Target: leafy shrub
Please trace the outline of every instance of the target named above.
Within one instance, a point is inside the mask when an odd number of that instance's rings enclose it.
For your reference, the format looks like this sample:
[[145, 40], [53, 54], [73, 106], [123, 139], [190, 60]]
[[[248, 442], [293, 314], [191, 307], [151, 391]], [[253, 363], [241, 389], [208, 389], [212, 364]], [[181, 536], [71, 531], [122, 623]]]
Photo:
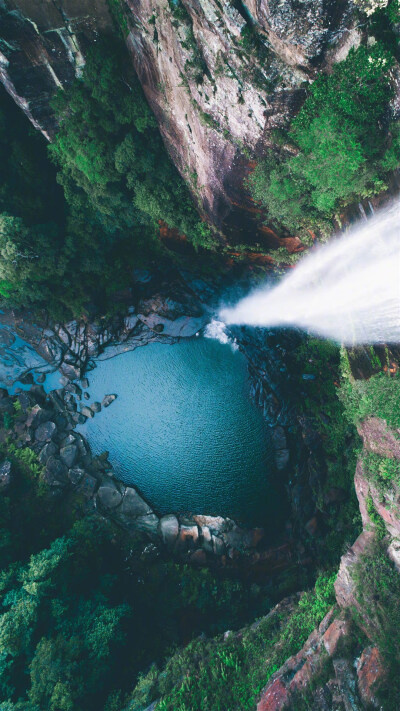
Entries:
[[310, 87], [306, 101], [291, 126], [288, 137], [297, 151], [296, 155], [284, 153], [270, 155], [258, 165], [248, 181], [253, 197], [266, 208], [270, 220], [292, 231], [302, 229], [312, 224], [326, 232], [329, 227], [329, 220], [338, 207], [360, 197], [378, 192], [385, 188], [384, 173], [400, 164], [400, 148], [397, 125], [392, 127], [392, 140], [389, 146], [384, 118], [392, 92], [388, 73], [393, 63], [393, 57], [381, 44], [376, 43], [371, 47], [360, 46], [357, 50], [352, 49], [345, 60], [335, 65], [330, 75], [319, 75]]

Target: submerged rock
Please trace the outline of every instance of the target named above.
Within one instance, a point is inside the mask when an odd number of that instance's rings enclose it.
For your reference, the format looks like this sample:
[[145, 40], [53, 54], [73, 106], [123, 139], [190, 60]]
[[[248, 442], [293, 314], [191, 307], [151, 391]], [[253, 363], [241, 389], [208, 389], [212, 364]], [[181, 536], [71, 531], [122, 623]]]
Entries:
[[103, 399], [101, 405], [103, 406], [102, 407], [106, 408], [117, 398], [117, 394], [106, 394]]

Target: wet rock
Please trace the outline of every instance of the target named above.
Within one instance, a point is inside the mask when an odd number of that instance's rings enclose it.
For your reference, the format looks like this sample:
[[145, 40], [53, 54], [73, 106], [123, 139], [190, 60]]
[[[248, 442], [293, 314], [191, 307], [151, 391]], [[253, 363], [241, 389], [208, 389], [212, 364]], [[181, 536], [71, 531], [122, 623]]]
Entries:
[[94, 417], [94, 413], [92, 409], [90, 407], [86, 406], [82, 406], [81, 409], [81, 413], [84, 417], [88, 418], [92, 418]]
[[70, 481], [73, 486], [77, 486], [81, 481], [85, 473], [86, 472], [82, 469], [78, 467], [74, 467], [68, 471], [68, 477]]
[[35, 437], [36, 441], [48, 441], [52, 439], [55, 435], [57, 431], [57, 428], [54, 422], [48, 421], [43, 423], [38, 426], [35, 432]]
[[376, 646], [369, 646], [363, 651], [361, 656], [357, 665], [358, 689], [361, 698], [366, 707], [380, 708], [380, 704], [376, 696], [377, 689], [383, 684], [386, 677], [386, 672], [383, 660]]
[[163, 516], [160, 520], [160, 534], [162, 539], [164, 543], [167, 547], [172, 547], [177, 539], [179, 532], [179, 523], [177, 518], [174, 514]]
[[44, 373], [39, 373], [36, 378], [36, 382], [40, 384], [44, 383], [46, 379], [46, 374]]
[[179, 542], [183, 547], [186, 545], [190, 547], [195, 545], [197, 543], [199, 536], [199, 531], [197, 525], [181, 525], [179, 533]]
[[85, 400], [89, 400], [90, 399], [90, 395], [89, 392], [85, 392], [84, 391], [83, 396]]
[[89, 382], [88, 378], [85, 377], [81, 379], [81, 385], [83, 389], [87, 389], [89, 386]]
[[0, 491], [6, 490], [9, 486], [11, 482], [12, 474], [12, 465], [10, 460], [6, 459], [0, 464]]
[[101, 405], [105, 408], [109, 407], [109, 406], [117, 397], [117, 395], [115, 394], [106, 394], [103, 399]]
[[119, 506], [122, 500], [122, 495], [114, 483], [111, 481], [105, 485], [100, 486], [97, 492], [97, 501], [101, 508], [106, 510], [110, 510], [114, 509]]
[[73, 467], [76, 462], [78, 458], [78, 451], [77, 447], [73, 444], [69, 444], [61, 448], [60, 452], [60, 456], [63, 461], [69, 469]]
[[55, 456], [50, 456], [46, 464], [44, 475], [45, 479], [49, 486], [66, 486], [68, 483], [68, 470], [66, 466], [60, 459]]
[[82, 396], [82, 389], [74, 382], [70, 382], [65, 386], [65, 390], [75, 395], [80, 399]]
[[101, 407], [101, 403], [99, 402], [95, 402], [90, 405], [91, 410], [95, 413], [99, 413], [100, 412], [102, 408]]
[[209, 527], [205, 526], [201, 528], [202, 541], [203, 540], [202, 546], [205, 551], [209, 553], [213, 553], [213, 547], [212, 534]]
[[41, 464], [46, 465], [47, 462], [50, 457], [55, 455], [58, 453], [58, 449], [55, 443], [51, 441], [47, 443], [44, 446], [41, 450], [38, 457]]
[[33, 375], [31, 372], [27, 372], [29, 373], [26, 373], [19, 378], [20, 382], [25, 385], [30, 385], [34, 384], [34, 380]]
[[31, 426], [36, 427], [41, 424], [50, 420], [51, 415], [51, 411], [47, 409], [41, 407], [40, 405], [36, 404], [32, 408], [27, 417], [26, 422], [26, 426], [29, 427]]
[[226, 550], [224, 541], [220, 538], [219, 537], [212, 534], [212, 541], [213, 551], [214, 555], [219, 556], [221, 556], [225, 554]]
[[87, 419], [87, 418], [84, 414], [80, 413], [73, 413], [72, 415], [72, 419], [76, 424], [80, 424], [81, 425], [85, 423]]
[[141, 516], [145, 516], [153, 513], [151, 508], [140, 496], [134, 488], [126, 487], [125, 493], [123, 499], [119, 513], [123, 517], [128, 520]]
[[243, 529], [237, 526], [233, 530], [227, 533], [223, 533], [222, 536], [227, 546], [239, 551], [243, 551], [248, 549], [255, 548], [264, 536], [264, 530], [260, 528], [249, 529]]

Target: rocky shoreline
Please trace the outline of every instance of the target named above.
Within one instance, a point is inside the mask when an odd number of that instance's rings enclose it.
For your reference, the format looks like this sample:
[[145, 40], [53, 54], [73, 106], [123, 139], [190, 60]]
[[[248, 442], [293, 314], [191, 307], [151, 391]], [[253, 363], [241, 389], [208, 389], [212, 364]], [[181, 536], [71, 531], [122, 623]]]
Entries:
[[[152, 544], [183, 560], [198, 564], [205, 564], [216, 559], [222, 566], [242, 559], [249, 563], [261, 563], [273, 572], [287, 566], [292, 561], [293, 551], [289, 544], [271, 548], [265, 540], [263, 528], [244, 529], [228, 518], [202, 515], [186, 516], [171, 514], [159, 517], [134, 487], [126, 486], [116, 477], [105, 453], [94, 457], [87, 441], [75, 428], [86, 411], [98, 411], [100, 403], [82, 406], [81, 411], [76, 410], [82, 396], [82, 389], [75, 383], [67, 383], [65, 387], [46, 393], [42, 385], [32, 384], [29, 390], [21, 390], [11, 397], [5, 389], [0, 389], [0, 415], [9, 426], [2, 433], [4, 438], [18, 449], [28, 447], [35, 452], [42, 467], [41, 480], [48, 496], [63, 498], [69, 491], [79, 496], [87, 513], [95, 512], [112, 520], [129, 533], [141, 531], [147, 534]], [[13, 474], [9, 461], [5, 460], [0, 469], [5, 472], [1, 486], [5, 489]], [[115, 398], [115, 394], [105, 395], [103, 406], [109, 406]]]

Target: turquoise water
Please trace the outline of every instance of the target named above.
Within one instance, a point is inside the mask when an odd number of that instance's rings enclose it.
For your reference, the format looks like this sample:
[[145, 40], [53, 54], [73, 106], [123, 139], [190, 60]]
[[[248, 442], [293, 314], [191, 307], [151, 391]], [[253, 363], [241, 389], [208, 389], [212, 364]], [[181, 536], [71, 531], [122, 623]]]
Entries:
[[230, 516], [244, 523], [262, 524], [275, 522], [277, 505], [276, 496], [269, 480], [270, 462], [273, 457], [269, 438], [261, 414], [250, 399], [245, 357], [229, 345], [199, 336], [174, 345], [152, 344], [98, 363], [96, 368], [88, 374], [90, 401], [101, 401], [106, 393], [118, 393], [117, 401], [79, 428], [87, 437], [95, 454], [107, 450], [116, 474], [126, 483], [136, 486], [160, 514], [173, 512], [202, 513]]

